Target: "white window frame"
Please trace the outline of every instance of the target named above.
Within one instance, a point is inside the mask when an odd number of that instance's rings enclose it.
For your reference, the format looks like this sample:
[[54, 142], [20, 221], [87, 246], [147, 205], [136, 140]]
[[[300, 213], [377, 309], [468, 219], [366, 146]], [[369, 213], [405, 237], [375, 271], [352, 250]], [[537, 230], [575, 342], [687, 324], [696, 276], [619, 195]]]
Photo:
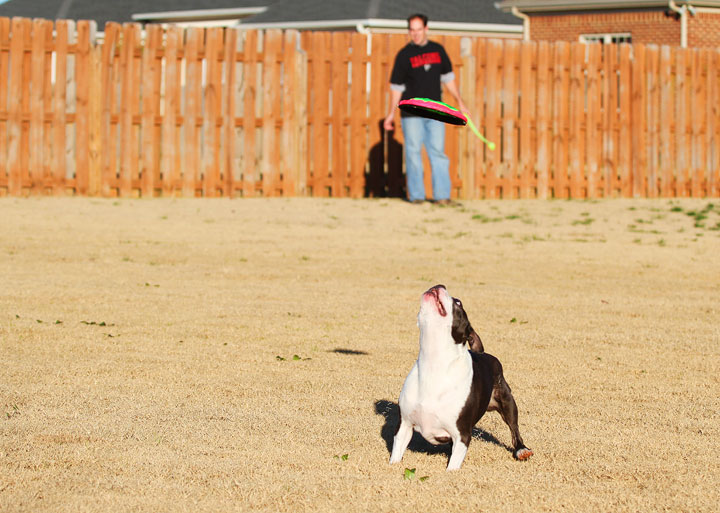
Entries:
[[583, 43], [602, 42], [600, 43], [607, 44], [630, 43], [632, 40], [631, 33], [627, 32], [623, 32], [619, 33], [607, 33], [585, 34], [581, 34], [579, 37], [579, 41]]

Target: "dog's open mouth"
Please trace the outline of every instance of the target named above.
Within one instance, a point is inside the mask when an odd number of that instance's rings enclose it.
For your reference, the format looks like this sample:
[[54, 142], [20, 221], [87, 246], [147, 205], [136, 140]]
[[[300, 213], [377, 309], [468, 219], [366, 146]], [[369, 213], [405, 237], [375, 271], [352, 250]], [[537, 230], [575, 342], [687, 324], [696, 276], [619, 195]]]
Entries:
[[438, 311], [441, 316], [446, 316], [447, 312], [441, 301], [439, 296], [441, 287], [440, 286], [436, 286], [427, 291], [426, 294], [432, 296], [435, 302]]

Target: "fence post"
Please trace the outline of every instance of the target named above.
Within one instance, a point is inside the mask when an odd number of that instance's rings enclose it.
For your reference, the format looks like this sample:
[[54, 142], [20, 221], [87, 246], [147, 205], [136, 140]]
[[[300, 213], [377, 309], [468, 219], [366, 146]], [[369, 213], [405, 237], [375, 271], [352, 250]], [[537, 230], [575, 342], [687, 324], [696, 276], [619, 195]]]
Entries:
[[22, 152], [21, 150], [22, 120], [23, 70], [25, 33], [29, 28], [29, 20], [18, 18], [13, 18], [10, 36], [10, 81], [9, 96], [11, 100], [8, 105], [8, 167], [9, 171], [8, 182], [8, 191], [11, 196], [21, 196], [23, 181]]
[[[296, 80], [297, 86], [294, 91], [295, 118], [296, 120], [296, 136], [297, 151], [296, 155], [297, 177], [296, 193], [302, 196], [307, 196], [308, 150], [307, 138], [308, 122], [308, 59], [307, 52], [299, 48], [296, 54], [297, 75]], [[300, 34], [297, 35], [299, 45]]]
[[90, 82], [89, 78], [90, 70], [90, 52], [96, 31], [95, 29], [96, 23], [92, 21], [80, 20], [77, 25], [77, 47], [75, 72], [76, 88], [76, 175], [76, 188], [78, 194], [87, 196], [89, 185], [90, 151], [90, 127], [89, 110]]
[[550, 116], [551, 110], [550, 55], [550, 43], [541, 40], [538, 44], [537, 59], [537, 93], [536, 104], [537, 108], [536, 121], [537, 144], [536, 157], [537, 183], [537, 198], [548, 199], [550, 153], [552, 149]]
[[103, 156], [102, 152], [103, 148], [102, 141], [103, 120], [102, 111], [103, 102], [102, 73], [102, 49], [100, 45], [92, 44], [90, 52], [89, 107], [89, 125], [90, 131], [89, 138], [89, 171], [88, 194], [95, 197], [101, 193], [102, 185]]
[[234, 173], [236, 150], [236, 127], [235, 123], [236, 117], [237, 82], [236, 63], [239, 29], [233, 28], [225, 28], [224, 52], [223, 57], [225, 71], [222, 110], [223, 116], [223, 132], [221, 136], [224, 142], [220, 165], [221, 169], [223, 194], [231, 199], [234, 195]]
[[[468, 114], [473, 121], [480, 119], [473, 114], [477, 111], [477, 102], [482, 105], [483, 99], [477, 97], [475, 89], [476, 61], [472, 51], [473, 39], [465, 37], [461, 41], [461, 55], [462, 65], [459, 80], [460, 94], [470, 112]], [[475, 152], [473, 146], [479, 142], [468, 136], [469, 129], [464, 129], [460, 135], [460, 163], [461, 177], [460, 199], [473, 199], [475, 188]]]

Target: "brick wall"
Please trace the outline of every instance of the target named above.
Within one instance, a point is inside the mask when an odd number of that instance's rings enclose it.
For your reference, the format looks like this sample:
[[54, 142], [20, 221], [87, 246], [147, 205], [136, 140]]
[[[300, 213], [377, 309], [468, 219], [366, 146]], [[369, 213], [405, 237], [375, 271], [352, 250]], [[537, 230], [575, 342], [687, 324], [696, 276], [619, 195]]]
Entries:
[[695, 16], [689, 16], [688, 21], [688, 46], [693, 47], [715, 47], [720, 46], [720, 14], [699, 13]]
[[[578, 41], [580, 34], [615, 33], [631, 33], [633, 43], [680, 45], [681, 39], [681, 23], [675, 16], [668, 16], [664, 9], [655, 11], [613, 12], [602, 12], [542, 15], [531, 15], [530, 30], [532, 40], [569, 41]], [[702, 42], [720, 38], [720, 16], [713, 15], [706, 19], [707, 15], [698, 14], [697, 20], [689, 19], [689, 45], [693, 41]], [[693, 39], [693, 24], [697, 25], [702, 23], [702, 33], [706, 33], [705, 39]]]

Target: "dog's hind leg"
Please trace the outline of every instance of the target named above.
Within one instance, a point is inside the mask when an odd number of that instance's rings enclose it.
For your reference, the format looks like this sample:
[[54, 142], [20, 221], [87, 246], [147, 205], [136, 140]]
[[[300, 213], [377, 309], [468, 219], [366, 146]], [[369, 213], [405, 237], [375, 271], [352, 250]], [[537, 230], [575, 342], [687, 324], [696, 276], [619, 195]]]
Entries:
[[389, 463], [392, 464], [400, 462], [405, 451], [411, 440], [413, 432], [413, 427], [411, 423], [402, 417], [400, 413], [400, 421], [395, 435], [393, 440], [393, 444], [390, 461]]
[[526, 447], [519, 432], [518, 423], [518, 409], [510, 388], [505, 379], [501, 376], [498, 383], [494, 386], [492, 395], [488, 410], [495, 410], [499, 412], [504, 421], [508, 426], [511, 432], [514, 457], [519, 460], [525, 460], [533, 455], [533, 451]]

